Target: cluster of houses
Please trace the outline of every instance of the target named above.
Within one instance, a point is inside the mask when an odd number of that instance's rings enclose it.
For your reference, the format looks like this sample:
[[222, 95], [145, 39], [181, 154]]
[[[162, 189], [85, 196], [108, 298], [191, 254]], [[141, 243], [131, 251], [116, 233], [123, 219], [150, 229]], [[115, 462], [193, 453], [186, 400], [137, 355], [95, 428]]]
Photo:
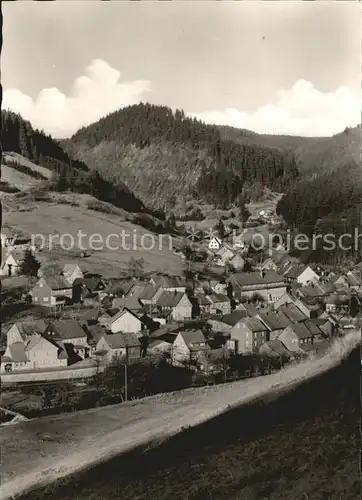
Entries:
[[223, 278], [210, 280], [198, 278], [187, 281], [182, 278], [154, 274], [146, 279], [111, 280], [83, 272], [78, 264], [66, 264], [59, 275], [48, 276], [39, 269], [39, 279], [30, 292], [32, 304], [60, 311], [68, 304], [83, 304], [88, 306], [87, 313], [80, 319], [63, 319], [14, 323], [8, 331], [6, 348], [1, 361], [1, 372], [6, 373], [21, 370], [44, 370], [61, 369], [69, 365], [86, 363], [90, 360], [106, 364], [117, 358], [133, 361], [146, 356], [164, 355], [175, 365], [188, 365], [200, 370], [216, 370], [222, 359], [231, 354], [265, 354], [292, 358], [297, 355], [324, 350], [339, 330], [344, 319], [349, 316], [352, 302], [360, 312], [362, 297], [362, 264], [344, 274], [327, 273], [323, 268], [286, 262], [278, 268], [267, 260], [264, 266], [253, 272], [234, 272]]

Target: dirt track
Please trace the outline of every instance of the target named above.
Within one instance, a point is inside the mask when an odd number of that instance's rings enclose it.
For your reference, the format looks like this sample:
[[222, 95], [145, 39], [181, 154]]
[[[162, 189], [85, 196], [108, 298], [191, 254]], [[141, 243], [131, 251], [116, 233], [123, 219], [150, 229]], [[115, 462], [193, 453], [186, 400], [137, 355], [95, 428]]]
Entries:
[[151, 397], [138, 402], [85, 411], [64, 416], [35, 419], [30, 422], [4, 427], [0, 431], [0, 444], [2, 451], [2, 471], [0, 499], [6, 499], [35, 486], [45, 484], [143, 444], [163, 439], [180, 432], [183, 428], [198, 424], [226, 411], [233, 406], [237, 406], [253, 399], [280, 389], [288, 390], [307, 379], [325, 371], [339, 363], [360, 341], [360, 332], [354, 332], [340, 340], [323, 359], [305, 362], [269, 376], [207, 388], [191, 389], [172, 394]]

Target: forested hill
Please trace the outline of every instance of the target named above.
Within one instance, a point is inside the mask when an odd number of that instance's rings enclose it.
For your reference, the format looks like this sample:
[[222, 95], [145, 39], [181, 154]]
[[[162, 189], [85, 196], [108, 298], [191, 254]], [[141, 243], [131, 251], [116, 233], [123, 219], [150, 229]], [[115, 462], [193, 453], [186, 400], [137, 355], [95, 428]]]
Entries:
[[284, 153], [281, 149], [252, 144], [243, 144], [222, 137], [219, 127], [205, 124], [195, 119], [186, 117], [183, 111], [178, 110], [174, 112], [168, 107], [143, 103], [121, 109], [80, 130], [70, 139], [62, 143], [67, 151], [94, 169], [98, 170], [110, 179], [123, 181], [148, 205], [158, 208], [170, 207], [191, 200], [209, 201], [218, 205], [227, 206], [234, 202], [244, 187], [256, 184], [262, 184], [276, 191], [285, 191], [299, 175], [293, 155]]
[[[361, 127], [347, 129], [342, 133], [330, 138], [317, 141], [304, 151], [302, 151], [303, 164], [301, 165], [302, 177], [289, 188], [279, 202], [278, 211], [289, 223], [308, 235], [314, 234], [332, 234], [338, 237], [343, 233], [354, 234], [356, 229], [362, 234], [362, 170], [359, 159], [361, 147]], [[359, 239], [357, 247], [353, 242], [351, 250], [338, 249], [334, 252], [314, 251], [314, 257], [319, 260], [326, 261], [341, 262], [350, 258], [357, 260], [362, 258], [362, 242]], [[345, 241], [344, 246], [351, 244]]]
[[[111, 182], [98, 173], [92, 170], [81, 160], [73, 158], [71, 154], [67, 153], [59, 142], [53, 139], [42, 131], [33, 128], [31, 124], [19, 115], [9, 111], [1, 111], [2, 125], [2, 148], [3, 152], [17, 153], [30, 160], [35, 164], [46, 168], [54, 173], [53, 179], [49, 183], [49, 189], [60, 191], [70, 190], [76, 192], [90, 194], [100, 200], [110, 202], [115, 205], [130, 211], [141, 211], [145, 208], [142, 203], [123, 182]], [[16, 161], [16, 156], [9, 155], [10, 160], [2, 160], [7, 162], [7, 166], [20, 170], [26, 170], [27, 175], [36, 176], [35, 172]]]
[[20, 115], [12, 112], [1, 110], [2, 128], [2, 150], [5, 152], [13, 152], [18, 153], [32, 161], [48, 169], [59, 173], [65, 169], [69, 175], [77, 175], [77, 172], [86, 172], [90, 169], [81, 161], [71, 158], [64, 150], [59, 143], [43, 132], [33, 128], [29, 121], [24, 120]]

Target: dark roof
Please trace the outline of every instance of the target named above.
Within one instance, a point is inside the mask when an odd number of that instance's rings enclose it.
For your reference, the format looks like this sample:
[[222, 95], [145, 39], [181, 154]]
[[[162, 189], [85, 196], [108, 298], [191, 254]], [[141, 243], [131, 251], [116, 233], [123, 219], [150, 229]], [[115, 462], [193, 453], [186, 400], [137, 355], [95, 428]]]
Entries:
[[[183, 338], [185, 342], [190, 350], [200, 350], [200, 348], [204, 350], [209, 349], [211, 347], [206, 344], [206, 340], [201, 330], [189, 330], [191, 331], [186, 331], [180, 332], [180, 334]], [[200, 344], [203, 343], [206, 345], [202, 346], [196, 346], [190, 344]]]
[[8, 351], [10, 355], [11, 360], [14, 362], [27, 362], [28, 360], [25, 351], [25, 346], [23, 342], [16, 342], [8, 346]]
[[186, 287], [186, 282], [182, 279], [178, 277], [162, 276], [154, 276], [153, 279], [156, 285], [156, 286], [160, 286], [168, 288]]
[[244, 308], [246, 312], [247, 316], [252, 317], [256, 316], [259, 312], [257, 308], [251, 303], [244, 303], [239, 306], [239, 307]]
[[147, 284], [138, 296], [138, 299], [142, 301], [143, 300], [151, 300], [156, 294], [160, 289], [160, 287], [158, 286], [154, 286], [151, 284]]
[[139, 297], [128, 296], [130, 297], [118, 298], [113, 299], [112, 306], [113, 309], [121, 309], [126, 308], [132, 311], [143, 312], [145, 312], [144, 307], [140, 302], [138, 298]]
[[271, 353], [272, 354], [280, 356], [284, 356], [291, 357], [291, 354], [284, 344], [278, 339], [277, 339], [266, 341], [264, 345], [268, 347], [270, 349]]
[[23, 338], [26, 337], [36, 334], [44, 334], [47, 329], [47, 325], [44, 320], [40, 319], [36, 320], [31, 321], [33, 322], [20, 322], [16, 323], [16, 325], [20, 333]]
[[[320, 328], [319, 329], [318, 323], [318, 319], [314, 320], [313, 319], [309, 319], [305, 321], [305, 325], [314, 336], [323, 335], [323, 333]], [[319, 324], [323, 324], [324, 323], [319, 323]], [[326, 319], [325, 322], [327, 321]]]
[[226, 324], [230, 326], [234, 326], [237, 323], [242, 319], [247, 317], [247, 315], [246, 311], [240, 310], [236, 310], [231, 313], [223, 316], [220, 319], [221, 322]]
[[266, 324], [268, 328], [272, 331], [286, 328], [290, 323], [290, 322], [286, 316], [282, 313], [278, 312], [269, 311], [267, 312], [259, 312], [259, 317], [261, 318], [262, 322]]
[[290, 325], [290, 327], [292, 330], [297, 336], [299, 340], [303, 339], [310, 338], [313, 336], [312, 333], [307, 327], [304, 323], [295, 323], [297, 324]]
[[64, 277], [60, 276], [47, 276], [43, 278], [48, 286], [53, 290], [66, 289], [70, 289], [73, 287], [72, 286]]
[[86, 327], [88, 334], [89, 332], [88, 339], [88, 343], [94, 345], [98, 344], [97, 343], [100, 339], [105, 333], [105, 329], [100, 324], [96, 324], [94, 325], [90, 325]]
[[176, 307], [185, 294], [183, 293], [185, 292], [163, 291], [156, 303], [157, 306], [162, 307]]
[[236, 273], [230, 277], [229, 282], [234, 286], [241, 288], [246, 286], [257, 285], [264, 285], [278, 283], [284, 283], [284, 277], [280, 275], [276, 272], [272, 270], [270, 270], [263, 273], [254, 272], [244, 273]]
[[293, 303], [289, 303], [281, 306], [278, 310], [278, 312], [280, 312], [284, 314], [292, 323], [295, 323], [303, 321], [307, 319], [307, 316]]
[[307, 267], [305, 264], [292, 264], [292, 265], [288, 267], [284, 274], [284, 276], [288, 278], [289, 279], [297, 279]]
[[85, 332], [77, 320], [71, 319], [65, 319], [61, 320], [55, 321], [51, 324], [51, 330], [53, 330], [56, 335], [63, 340], [71, 339], [76, 338], [82, 338], [86, 336]]
[[107, 334], [103, 335], [103, 336], [110, 347], [113, 349], [129, 347], [138, 347], [141, 345], [135, 333], [128, 333], [120, 332], [122, 333], [111, 334]]
[[209, 294], [208, 297], [214, 304], [219, 303], [229, 302], [229, 298], [225, 295], [220, 293], [211, 293], [213, 294]]
[[249, 328], [252, 332], [261, 332], [266, 330], [266, 326], [259, 320], [255, 318], [246, 318], [248, 319], [244, 320], [245, 323]]

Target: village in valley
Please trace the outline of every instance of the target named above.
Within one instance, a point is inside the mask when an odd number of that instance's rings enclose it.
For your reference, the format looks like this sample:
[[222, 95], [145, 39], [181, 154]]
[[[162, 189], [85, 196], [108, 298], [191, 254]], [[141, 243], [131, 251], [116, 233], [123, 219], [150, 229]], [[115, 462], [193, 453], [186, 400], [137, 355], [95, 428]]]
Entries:
[[[339, 270], [315, 264], [303, 264], [291, 256], [281, 243], [269, 248], [252, 249], [249, 230], [268, 227], [271, 232], [281, 222], [272, 210], [261, 210], [246, 221], [243, 229], [219, 221], [211, 231], [189, 230], [176, 252], [183, 262], [184, 272], [179, 276], [146, 271], [130, 254], [130, 267], [120, 278], [87, 272], [87, 260], [64, 262], [60, 268], [42, 260], [42, 254], [30, 237], [4, 229], [1, 235], [3, 255], [1, 270], [3, 305], [1, 376], [3, 389], [1, 406], [10, 411], [33, 415], [89, 407], [189, 386], [215, 384], [252, 376], [262, 376], [311, 356], [322, 356], [335, 339], [356, 327], [360, 315], [362, 295], [362, 263], [348, 270]], [[152, 387], [138, 374], [167, 367], [166, 372], [162, 372], [168, 381]], [[112, 376], [112, 391], [106, 382]], [[69, 400], [75, 394], [79, 405]], [[180, 372], [185, 376], [180, 383]]]

